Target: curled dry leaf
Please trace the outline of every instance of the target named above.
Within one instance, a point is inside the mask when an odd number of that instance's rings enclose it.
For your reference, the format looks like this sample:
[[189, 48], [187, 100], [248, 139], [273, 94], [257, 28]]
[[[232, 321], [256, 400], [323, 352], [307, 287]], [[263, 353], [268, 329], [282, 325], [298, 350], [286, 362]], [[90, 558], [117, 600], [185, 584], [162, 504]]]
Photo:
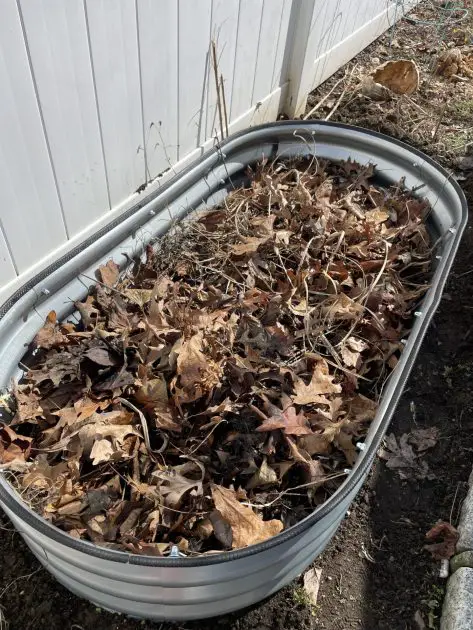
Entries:
[[104, 438], [98, 440], [94, 442], [92, 448], [90, 452], [90, 459], [92, 460], [92, 464], [95, 466], [101, 463], [109, 461], [113, 456], [115, 451], [110, 440]]
[[116, 283], [118, 279], [120, 271], [118, 266], [113, 260], [109, 260], [106, 264], [100, 267], [97, 272], [101, 282], [110, 287], [113, 287]]
[[429, 541], [433, 541], [423, 547], [430, 552], [433, 558], [437, 560], [449, 559], [455, 555], [455, 550], [459, 535], [457, 529], [448, 522], [438, 521], [427, 533], [425, 538]]
[[403, 59], [388, 61], [377, 68], [371, 75], [374, 82], [384, 87], [397, 94], [411, 94], [418, 89], [419, 81], [419, 71], [417, 66], [414, 61]]
[[23, 386], [13, 383], [12, 389], [16, 404], [16, 415], [12, 421], [12, 425], [19, 424], [24, 422], [33, 421], [44, 413], [40, 405], [40, 399], [38, 395], [30, 385]]
[[55, 311], [50, 311], [43, 326], [36, 335], [33, 341], [34, 346], [38, 348], [48, 349], [64, 345], [68, 343], [68, 337], [62, 333], [61, 328], [57, 321], [57, 316]]
[[0, 424], [0, 464], [14, 464], [26, 462], [29, 456], [31, 448], [32, 438], [23, 436], [17, 434], [7, 425]]
[[231, 526], [232, 532], [232, 548], [237, 549], [256, 544], [274, 536], [283, 530], [283, 523], [279, 520], [274, 519], [268, 521], [264, 521], [248, 507], [242, 505], [236, 498], [234, 491], [218, 485], [212, 484], [211, 489], [212, 497], [216, 508], [219, 512], [224, 520]]
[[153, 291], [145, 289], [126, 289], [123, 293], [131, 302], [142, 308], [152, 299], [153, 295]]
[[104, 367], [108, 367], [117, 365], [118, 361], [115, 355], [110, 349], [105, 346], [92, 346], [85, 352], [83, 356], [89, 359], [95, 363], [99, 365]]
[[46, 490], [53, 487], [58, 483], [60, 479], [65, 477], [69, 471], [69, 468], [67, 462], [61, 462], [55, 465], [51, 466], [48, 464], [46, 454], [40, 454], [28, 469], [22, 479], [22, 486], [25, 488], [31, 488]]
[[100, 310], [94, 307], [94, 296], [89, 295], [84, 302], [76, 302], [75, 305], [79, 312], [81, 316], [81, 320], [83, 323], [85, 328], [96, 324], [100, 315]]
[[150, 380], [144, 380], [142, 385], [135, 391], [134, 396], [138, 403], [142, 404], [146, 408], [152, 409], [168, 401], [167, 384], [163, 377], [158, 378], [153, 378]]
[[342, 358], [344, 363], [348, 367], [356, 367], [361, 355], [361, 353], [369, 347], [367, 343], [360, 339], [353, 337], [349, 337], [346, 341], [342, 346], [340, 352]]
[[265, 458], [264, 456], [261, 465], [251, 478], [246, 486], [247, 491], [257, 487], [263, 487], [269, 484], [277, 483], [278, 477], [276, 471], [267, 464], [266, 456]]
[[256, 252], [259, 246], [267, 241], [267, 237], [246, 237], [243, 242], [231, 246], [231, 251], [238, 256], [250, 253]]

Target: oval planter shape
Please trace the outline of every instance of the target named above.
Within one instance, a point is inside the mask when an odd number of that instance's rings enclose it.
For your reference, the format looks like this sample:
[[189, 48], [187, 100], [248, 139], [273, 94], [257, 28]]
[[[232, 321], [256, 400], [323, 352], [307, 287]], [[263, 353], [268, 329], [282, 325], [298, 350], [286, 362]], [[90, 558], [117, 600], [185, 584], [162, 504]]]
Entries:
[[377, 133], [345, 125], [332, 123], [287, 121], [256, 127], [231, 137], [160, 188], [142, 196], [134, 207], [23, 286], [0, 309], [0, 387], [8, 387], [12, 377], [21, 376], [18, 366], [28, 344], [42, 324], [49, 311], [55, 310], [60, 320], [71, 316], [74, 301], [83, 300], [93, 283], [95, 269], [111, 258], [121, 265], [129, 258], [141, 254], [149, 241], [164, 233], [174, 221], [184, 218], [190, 211], [219, 203], [234, 183], [242, 181], [246, 167], [264, 158], [300, 156], [315, 152], [318, 157], [336, 161], [350, 158], [362, 164], [373, 163], [388, 185], [405, 177], [406, 187], [417, 189], [432, 205], [428, 226], [436, 242], [432, 284], [418, 309], [412, 330], [398, 365], [386, 385], [374, 420], [353, 469], [336, 492], [307, 518], [265, 542], [235, 551], [190, 558], [141, 556], [104, 548], [69, 536], [29, 509], [4, 476], [0, 474], [0, 503], [36, 557], [67, 589], [101, 607], [133, 616], [157, 620], [181, 620], [211, 617], [249, 606], [275, 592], [300, 574], [327, 545], [365, 479], [401, 394], [428, 326], [437, 307], [467, 220], [467, 203], [459, 186], [445, 170], [424, 154], [398, 141]]

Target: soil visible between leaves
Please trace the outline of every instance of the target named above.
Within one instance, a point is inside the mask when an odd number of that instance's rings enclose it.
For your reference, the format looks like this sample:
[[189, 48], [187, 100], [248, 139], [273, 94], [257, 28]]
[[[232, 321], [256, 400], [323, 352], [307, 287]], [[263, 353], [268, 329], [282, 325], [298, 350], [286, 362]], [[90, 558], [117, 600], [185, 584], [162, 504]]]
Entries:
[[[1, 523], [0, 542], [2, 549], [0, 605], [10, 629], [28, 628], [122, 630], [180, 627], [198, 630], [219, 627], [229, 630], [309, 628], [331, 630], [388, 630], [421, 629], [420, 620], [429, 628], [437, 628], [445, 582], [438, 578], [438, 565], [423, 549], [425, 534], [438, 519], [456, 523], [471, 467], [473, 446], [473, 395], [470, 384], [473, 371], [472, 352], [473, 304], [469, 273], [473, 268], [473, 237], [471, 223], [467, 229], [441, 305], [423, 345], [403, 398], [390, 428], [398, 438], [414, 429], [436, 427], [439, 433], [436, 445], [422, 456], [434, 478], [402, 480], [395, 470], [388, 470], [383, 461], [378, 460], [350, 512], [327, 549], [314, 565], [323, 569], [317, 607], [311, 610], [301, 593], [300, 583], [295, 582], [262, 604], [220, 619], [170, 625], [133, 620], [97, 609], [87, 602], [78, 599], [60, 586], [38, 563], [4, 516]], [[456, 171], [463, 152], [456, 147], [466, 144], [465, 124], [456, 113], [445, 124], [457, 127], [454, 148], [445, 151], [427, 138], [409, 135], [402, 108], [397, 109], [399, 117], [390, 128], [381, 109], [376, 117], [371, 104], [354, 107], [353, 102], [346, 111], [342, 106], [332, 119], [366, 126], [403, 137]], [[419, 27], [405, 22], [395, 30], [395, 38], [401, 47], [412, 39], [425, 40], [426, 36]], [[389, 46], [391, 35], [387, 35], [357, 58], [358, 63], [370, 65], [372, 57], [380, 57]], [[471, 204], [473, 198], [473, 174], [466, 171], [462, 184]], [[312, 102], [316, 102], [343, 75], [337, 75], [319, 89]], [[422, 51], [406, 49], [402, 55], [422, 57]]]

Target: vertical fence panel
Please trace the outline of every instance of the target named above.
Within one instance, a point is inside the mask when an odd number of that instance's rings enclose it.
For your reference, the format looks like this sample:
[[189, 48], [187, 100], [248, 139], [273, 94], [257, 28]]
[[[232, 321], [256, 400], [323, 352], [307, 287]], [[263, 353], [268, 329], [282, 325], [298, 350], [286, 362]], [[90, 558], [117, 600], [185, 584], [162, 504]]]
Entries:
[[271, 83], [271, 91], [285, 83], [287, 79], [285, 73], [287, 69], [284, 65], [287, 61], [291, 53], [290, 46], [291, 48], [290, 20], [292, 8], [292, 2], [283, 1], [283, 5], [280, 20], [279, 31], [277, 39], [277, 47], [275, 56], [273, 73]]
[[3, 226], [0, 230], [0, 286], [4, 285], [11, 281], [15, 279], [16, 275], [16, 270], [14, 266], [4, 233]]
[[[2, 90], [0, 101], [0, 213], [3, 229], [17, 270], [21, 272], [45, 256], [66, 239], [66, 232], [35, 92], [18, 9], [14, 0], [3, 0], [0, 24], [0, 83]], [[4, 269], [2, 276], [5, 281], [12, 273], [3, 246], [0, 246]]]
[[179, 46], [178, 87], [179, 109], [179, 157], [183, 158], [187, 154], [205, 142], [206, 128], [206, 113], [208, 84], [210, 77], [211, 10], [212, 6], [211, 0], [179, 0]]
[[313, 82], [317, 84], [324, 75], [328, 61], [328, 57], [326, 53], [331, 50], [337, 42], [337, 35], [341, 32], [344, 8], [348, 4], [352, 5], [351, 0], [331, 0], [331, 3], [326, 3], [326, 10], [323, 18], [316, 17], [312, 25], [313, 31], [317, 34], [312, 36], [319, 41], [319, 45], [317, 49], [316, 58], [322, 58], [317, 67]]
[[146, 178], [138, 46], [135, 0], [86, 0], [86, 11], [94, 76], [95, 80], [101, 129], [102, 133], [110, 197], [112, 205], [120, 203], [144, 182]]
[[148, 178], [153, 178], [177, 162], [178, 122], [177, 78], [178, 74], [178, 30], [177, 19], [178, 13], [176, 0], [137, 0], [138, 25], [143, 106], [145, 146], [147, 158]]
[[[230, 113], [230, 107], [232, 96], [232, 78], [234, 70], [238, 18], [240, 5], [239, 0], [212, 0], [212, 16], [211, 39], [215, 42], [218, 62], [218, 73], [223, 76], [226, 106], [228, 116]], [[213, 70], [211, 68], [208, 90], [208, 99], [206, 131], [207, 139], [215, 135], [215, 129], [219, 130], [219, 121], [217, 105], [217, 95]]]
[[258, 53], [253, 82], [253, 90], [252, 103], [260, 101], [272, 91], [272, 83], [276, 58], [282, 13], [285, 0], [264, 0], [260, 28]]
[[21, 0], [21, 8], [42, 112], [68, 231], [71, 236], [83, 229], [109, 208], [107, 185], [89, 51], [83, 0]]
[[237, 29], [238, 30], [232, 90], [231, 109], [231, 119], [234, 120], [250, 109], [252, 102], [253, 82], [256, 66], [263, 5], [263, 0], [241, 0]]

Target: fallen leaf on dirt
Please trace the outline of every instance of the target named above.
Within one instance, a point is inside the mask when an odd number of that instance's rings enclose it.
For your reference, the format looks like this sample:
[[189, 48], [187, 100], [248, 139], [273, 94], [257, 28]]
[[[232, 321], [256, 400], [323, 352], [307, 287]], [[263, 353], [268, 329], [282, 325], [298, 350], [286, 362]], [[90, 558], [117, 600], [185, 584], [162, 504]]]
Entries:
[[426, 537], [427, 541], [437, 541], [424, 546], [424, 549], [430, 552], [433, 558], [437, 560], [450, 559], [455, 553], [456, 544], [458, 540], [459, 536], [457, 529], [447, 522], [439, 521], [427, 532]]
[[262, 542], [278, 534], [283, 528], [283, 523], [278, 520], [274, 520], [264, 521], [248, 507], [244, 506], [236, 499], [234, 491], [224, 487], [212, 484], [211, 489], [212, 497], [216, 508], [221, 514], [223, 519], [228, 522], [232, 529], [233, 536], [232, 545], [232, 549], [238, 549]]
[[387, 88], [397, 94], [411, 94], [417, 90], [419, 85], [419, 70], [414, 61], [403, 59], [399, 59], [392, 61], [388, 61], [376, 69], [371, 75], [375, 83], [379, 84]]
[[421, 612], [417, 610], [414, 616], [414, 621], [417, 627], [417, 630], [427, 630], [427, 627], [423, 619]]
[[409, 435], [409, 443], [416, 447], [417, 451], [422, 452], [429, 449], [434, 447], [437, 443], [439, 432], [436, 427], [431, 427], [424, 429], [414, 429]]
[[304, 590], [312, 606], [316, 606], [320, 586], [320, 582], [322, 573], [322, 569], [316, 568], [310, 568], [304, 575], [303, 580], [303, 584]]
[[113, 287], [116, 283], [118, 279], [120, 271], [118, 265], [111, 259], [104, 265], [98, 268], [98, 274], [100, 279], [106, 286]]
[[435, 70], [437, 74], [449, 78], [460, 73], [463, 61], [463, 56], [461, 50], [457, 48], [454, 48], [440, 53], [437, 58]]
[[386, 437], [385, 442], [386, 447], [378, 454], [382, 459], [386, 460], [387, 467], [396, 471], [402, 479], [431, 479], [435, 477], [429, 471], [428, 463], [417, 457], [408, 441], [409, 439], [409, 434], [404, 434], [397, 440], [393, 433]]
[[361, 83], [361, 91], [363, 95], [373, 100], [378, 101], [384, 101], [389, 100], [392, 96], [392, 92], [386, 87], [374, 81], [373, 76], [364, 77]]

